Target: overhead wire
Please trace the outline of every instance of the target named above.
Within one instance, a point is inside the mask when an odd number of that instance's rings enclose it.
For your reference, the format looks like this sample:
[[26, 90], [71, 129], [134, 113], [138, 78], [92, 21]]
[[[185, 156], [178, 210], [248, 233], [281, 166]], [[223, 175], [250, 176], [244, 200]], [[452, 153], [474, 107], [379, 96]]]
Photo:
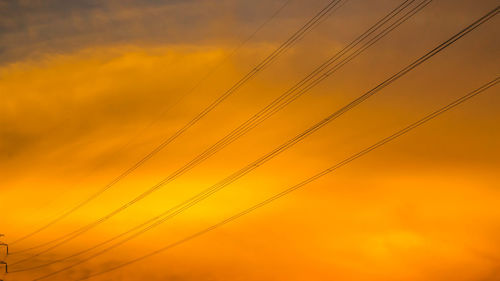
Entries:
[[[207, 189], [205, 194], [192, 202], [164, 218], [160, 221], [139, 232], [140, 233], [144, 232], [158, 224], [190, 207], [224, 187], [255, 168], [259, 166], [275, 155], [279, 154], [281, 150], [291, 146], [331, 121], [344, 113], [351, 108], [355, 106], [370, 96], [384, 88], [438, 53], [493, 17], [498, 13], [498, 7], [480, 19], [473, 23], [438, 46], [403, 69], [355, 100], [310, 128], [271, 152], [248, 165], [244, 168], [235, 173], [208, 189]], [[137, 233], [126, 239], [127, 241], [139, 234]]]
[[[387, 23], [415, 1], [416, 0], [406, 0], [360, 35], [349, 44], [317, 68], [310, 74], [283, 94], [274, 100], [271, 104], [267, 106], [215, 144], [183, 167], [172, 175], [178, 176], [183, 172], [192, 167], [224, 147], [268, 118], [285, 106], [281, 106], [280, 102], [287, 104], [296, 99], [307, 91], [300, 91], [292, 95], [297, 90], [318, 75], [329, 66], [333, 63], [337, 61], [345, 54], [373, 34], [380, 28]], [[90, 248], [62, 259], [55, 260], [44, 264], [12, 271], [17, 272], [32, 270], [70, 259], [74, 257], [85, 253], [92, 249], [99, 247], [142, 227], [159, 219], [181, 205], [180, 204], [153, 218], [127, 231]], [[362, 45], [363, 51], [367, 45], [371, 46], [374, 42], [379, 40], [395, 28], [425, 7], [432, 0], [426, 0], [421, 2], [401, 17], [395, 22], [385, 28]], [[38, 256], [79, 236], [82, 232], [68, 238], [38, 254]], [[346, 59], [352, 59], [362, 52], [355, 52], [354, 54], [339, 62], [345, 64]], [[324, 80], [327, 76], [320, 76], [320, 80]], [[17, 264], [25, 261], [26, 259], [13, 264]], [[278, 106], [280, 106], [278, 110], [274, 110]], [[171, 176], [170, 181], [175, 177]], [[270, 112], [271, 114], [265, 113]]]
[[[171, 181], [194, 166], [224, 147], [271, 116], [272, 114], [263, 114], [268, 110], [272, 110], [274, 106], [280, 106], [279, 101], [290, 102], [292, 101], [283, 98], [290, 95], [294, 92], [292, 91], [300, 88], [296, 85], [275, 100], [271, 105], [266, 107], [228, 135], [184, 166], [156, 185], [162, 185]], [[408, 1], [403, 2], [386, 16], [381, 19], [371, 28], [357, 38], [350, 44], [335, 55], [313, 72], [313, 74], [318, 74], [317, 69], [323, 70], [337, 60], [343, 54], [361, 42], [363, 42], [359, 39], [365, 39], [380, 27], [406, 8], [416, 0]], [[372, 44], [374, 40], [379, 40], [390, 31], [429, 4], [431, 0], [426, 0], [421, 2], [400, 18], [394, 23], [385, 28], [382, 32], [370, 39], [365, 45]], [[53, 246], [32, 256], [15, 262], [14, 265], [24, 262], [45, 253], [70, 241], [83, 234], [93, 226], [93, 225], [88, 228], [65, 239]], [[300, 85], [305, 85], [303, 84], [314, 77], [309, 75], [297, 84]], [[158, 216], [146, 222], [141, 224], [133, 229], [143, 226], [159, 218]], [[33, 268], [49, 265], [55, 262], [55, 261], [39, 266]], [[17, 271], [25, 271], [30, 269], [20, 269]], [[327, 76], [320, 76], [322, 81]], [[248, 121], [254, 121], [253, 125]], [[299, 92], [300, 95], [306, 92]], [[358, 51], [355, 55], [360, 55]], [[273, 114], [278, 110], [273, 110]], [[261, 116], [261, 119], [255, 118]], [[298, 95], [293, 98], [296, 99]], [[253, 126], [248, 127], [249, 124]], [[352, 58], [350, 55], [348, 58]]]
[[[84, 232], [78, 233], [74, 235], [47, 249], [34, 255], [31, 257], [26, 258], [16, 262], [13, 264], [18, 264], [26, 261], [34, 257], [38, 256], [51, 250], [63, 244], [68, 242], [81, 235], [87, 231], [86, 229]], [[413, 15], [412, 14], [417, 12], [428, 4], [431, 1], [423, 1], [409, 12], [405, 14], [405, 16], [401, 19], [406, 20], [407, 20], [409, 15]], [[388, 29], [391, 30], [396, 26], [400, 24], [402, 22], [397, 22], [392, 24], [384, 30], [383, 36], [384, 35], [388, 33], [385, 33]], [[174, 207], [169, 210], [173, 210], [186, 203], [187, 202], [183, 202], [183, 203]], [[163, 184], [173, 179], [173, 177], [171, 177], [162, 182], [160, 183]], [[266, 115], [268, 116], [264, 116], [264, 118], [262, 121], [270, 117], [270, 115]], [[380, 37], [376, 36], [375, 37], [376, 40], [380, 39]], [[323, 76], [324, 79], [327, 76]], [[373, 43], [369, 41], [368, 43]], [[174, 172], [174, 176], [176, 175]]]

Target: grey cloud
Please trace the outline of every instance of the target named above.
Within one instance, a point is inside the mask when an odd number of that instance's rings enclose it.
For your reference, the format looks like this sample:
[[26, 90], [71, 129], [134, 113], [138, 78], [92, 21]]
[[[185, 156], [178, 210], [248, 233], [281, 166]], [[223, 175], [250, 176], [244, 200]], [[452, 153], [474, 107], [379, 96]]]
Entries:
[[11, 62], [45, 52], [58, 53], [100, 44], [125, 43], [129, 44], [138, 41], [142, 43], [198, 43], [213, 40], [214, 36], [223, 37], [235, 27], [226, 24], [226, 30], [217, 30], [214, 26], [225, 26], [217, 23], [222, 20], [230, 17], [246, 24], [251, 24], [269, 15], [265, 12], [273, 9], [284, 2], [279, 0], [267, 1], [251, 1], [252, 5], [242, 1], [183, 1], [179, 0], [161, 1], [99, 1], [95, 0], [77, 1], [52, 0], [48, 1], [6, 1], [0, 2], [0, 57], [0, 63]]

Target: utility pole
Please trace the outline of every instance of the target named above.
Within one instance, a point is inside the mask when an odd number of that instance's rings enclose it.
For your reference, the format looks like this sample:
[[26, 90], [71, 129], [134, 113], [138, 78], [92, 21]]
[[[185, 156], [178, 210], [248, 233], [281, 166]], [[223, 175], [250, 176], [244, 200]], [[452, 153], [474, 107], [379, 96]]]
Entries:
[[[2, 246], [6, 248], [6, 256], [8, 256], [9, 252], [9, 248], [8, 244], [1, 241], [0, 242], [0, 246]], [[0, 234], [0, 237], [4, 237], [5, 236], [4, 234]]]
[[[1, 260], [0, 261], [0, 265], [5, 265], [5, 274], [9, 273], [8, 272], [8, 265], [3, 259]], [[6, 249], [6, 256], [7, 256], [9, 252], [8, 248], [8, 244], [4, 243], [0, 241], [0, 246], [4, 246]], [[0, 234], [0, 237], [4, 237], [5, 236], [4, 234]], [[3, 279], [0, 279], [0, 281], [3, 281]]]

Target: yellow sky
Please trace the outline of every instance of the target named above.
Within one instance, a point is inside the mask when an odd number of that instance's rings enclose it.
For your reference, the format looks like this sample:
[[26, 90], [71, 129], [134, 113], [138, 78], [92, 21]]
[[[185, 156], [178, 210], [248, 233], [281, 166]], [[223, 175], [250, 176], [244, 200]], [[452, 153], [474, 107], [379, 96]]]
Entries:
[[[94, 193], [177, 130], [232, 85], [328, 2], [295, 0], [231, 57], [232, 49], [284, 2], [280, 1], [174, 1], [167, 3], [125, 1], [66, 3], [56, 0], [45, 3], [34, 1], [2, 2], [0, 61], [0, 231], [8, 242], [29, 233]], [[416, 130], [292, 194], [211, 233], [156, 256], [92, 280], [395, 280], [500, 280], [500, 191], [498, 183], [500, 151], [500, 89], [495, 87]], [[499, 72], [499, 20], [497, 16], [388, 88], [202, 203], [125, 245], [48, 280], [73, 280], [150, 252], [211, 225], [309, 177], [495, 78]], [[71, 254], [121, 233], [217, 182], [286, 141], [390, 76], [497, 5], [496, 1], [468, 1], [438, 0], [308, 93], [241, 138], [152, 195], [76, 239], [22, 265], [32, 266]], [[351, 0], [269, 67], [140, 168], [92, 202], [41, 233], [11, 247], [12, 253], [70, 232], [114, 210], [183, 165], [261, 109], [401, 2], [392, 0], [376, 1]], [[28, 281], [71, 263], [64, 263], [25, 273], [3, 275], [5, 281]], [[219, 64], [217, 69], [192, 92], [188, 92], [205, 74]], [[10, 264], [23, 257], [22, 253], [7, 260]]]

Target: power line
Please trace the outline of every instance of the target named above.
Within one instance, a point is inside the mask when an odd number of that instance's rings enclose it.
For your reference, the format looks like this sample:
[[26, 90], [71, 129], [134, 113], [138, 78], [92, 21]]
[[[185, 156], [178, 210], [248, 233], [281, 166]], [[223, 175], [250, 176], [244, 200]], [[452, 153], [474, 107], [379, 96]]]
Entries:
[[[415, 0], [406, 0], [362, 34], [340, 51], [321, 65], [297, 84], [280, 96], [267, 106], [215, 144], [176, 172], [174, 172], [172, 176], [168, 177], [169, 181], [173, 179], [215, 153], [241, 136], [265, 120], [291, 102], [307, 91], [303, 91], [293, 92], [300, 89], [301, 86], [310, 85], [305, 82], [314, 83], [318, 83], [328, 77], [328, 75], [320, 75], [322, 71], [333, 69], [338, 70], [338, 65], [343, 65], [349, 60], [360, 54], [360, 50], [364, 51], [368, 47], [386, 35], [401, 23], [407, 20], [431, 2], [427, 0], [421, 2], [394, 22], [383, 29], [377, 34], [375, 32], [386, 24], [392, 19], [411, 5]], [[115, 240], [129, 233], [156, 221], [187, 202], [185, 202], [129, 230], [103, 242], [72, 255], [37, 266], [12, 271], [17, 272], [32, 270], [67, 260]], [[366, 42], [356, 51], [342, 60], [338, 61], [342, 56], [373, 34], [376, 34]], [[65, 243], [83, 234], [83, 232], [81, 232], [37, 254], [39, 255]], [[332, 67], [330, 66], [337, 61], [339, 62]], [[17, 261], [16, 264], [24, 261]], [[330, 70], [329, 75], [333, 73]], [[312, 79], [318, 76], [318, 79]], [[309, 91], [312, 87], [307, 88]], [[163, 180], [163, 184], [167, 183]]]
[[[256, 210], [267, 205], [280, 198], [324, 176], [380, 147], [401, 136], [459, 105], [488, 89], [494, 86], [500, 82], [500, 77], [498, 77], [473, 91], [432, 113], [414, 123], [387, 137], [351, 156], [299, 183], [245, 210], [222, 221], [194, 234], [170, 244], [152, 252], [116, 266], [110, 268], [79, 279], [78, 280], [86, 280], [127, 266], [158, 254], [162, 252], [185, 243], [193, 239], [203, 235]], [[60, 270], [33, 280], [34, 281], [43, 280], [62, 271]]]
[[[176, 171], [156, 185], [158, 187], [170, 182], [202, 161], [215, 153], [265, 120], [273, 114], [277, 112], [276, 108], [269, 108], [273, 111], [269, 114], [264, 114], [260, 112], [255, 116], [261, 116], [262, 118], [256, 120], [253, 126], [245, 127], [248, 123], [245, 123], [206, 151], [181, 168]], [[94, 224], [89, 226], [81, 231], [72, 235], [51, 247], [31, 256], [13, 263], [15, 265], [24, 262], [49, 251], [74, 239], [77, 237], [82, 235], [93, 227], [103, 222], [103, 221], [98, 221]], [[391, 30], [427, 5], [431, 1], [425, 0], [412, 9], [396, 22], [387, 27], [384, 31], [371, 39], [378, 41], [381, 37], [381, 35], [384, 36]], [[278, 103], [274, 106], [279, 106], [278, 110], [282, 108], [297, 98], [299, 97], [297, 96], [284, 100], [284, 106]], [[395, 14], [390, 13], [391, 17], [402, 11], [400, 7], [405, 8], [409, 5], [403, 5], [407, 2], [411, 3], [414, 1], [405, 1], [396, 9], [397, 13]], [[315, 85], [327, 77], [327, 74], [314, 81]], [[366, 44], [373, 45], [373, 41], [369, 40]], [[385, 17], [381, 23], [385, 23], [388, 21]], [[242, 126], [244, 130], [238, 133], [238, 131]], [[360, 55], [357, 51], [354, 55]], [[350, 55], [347, 59], [353, 59]], [[278, 101], [283, 98], [279, 96]], [[307, 90], [309, 90], [313, 87], [308, 87]], [[299, 92], [300, 95], [306, 92]], [[151, 221], [157, 220], [154, 217]], [[345, 60], [340, 61], [345, 64]], [[171, 209], [171, 210], [179, 206], [178, 204], [177, 206]], [[292, 93], [284, 93], [289, 95]], [[325, 68], [325, 65], [320, 66]], [[144, 227], [144, 224], [139, 225]], [[267, 106], [265, 109], [269, 109]]]
[[[343, 1], [349, 0], [331, 0], [326, 6], [282, 44], [223, 94], [197, 115], [190, 121], [163, 142], [131, 167], [114, 179], [103, 188], [86, 199], [79, 204], [42, 227], [12, 242], [11, 245], [24, 240], [40, 232], [61, 220], [90, 202], [120, 181], [138, 168], [195, 124], [206, 115], [214, 109], [227, 98], [252, 78], [268, 66], [280, 55], [292, 46], [307, 33], [311, 30], [315, 28], [320, 20], [329, 15], [333, 8]], [[23, 250], [22, 252], [42, 247], [57, 240], [50, 241], [52, 242], [45, 243]], [[21, 251], [16, 252], [20, 253]]]
[[197, 195], [186, 202], [177, 206], [180, 207], [178, 210], [172, 209], [172, 213], [153, 224], [123, 240], [105, 249], [62, 270], [68, 269], [95, 257], [130, 240], [189, 208], [230, 184], [254, 169], [282, 152], [338, 117], [351, 108], [359, 104], [364, 100], [384, 88], [438, 53], [493, 17], [497, 12], [497, 8], [483, 17], [467, 27], [444, 42], [397, 73], [360, 97], [303, 132], [269, 153], [236, 172], [218, 183], [202, 192], [199, 196]]
[[[349, 0], [332, 0], [320, 11], [274, 51], [229, 89], [184, 126], [175, 133], [129, 169], [116, 178], [103, 189], [90, 197], [86, 201], [82, 202], [85, 205], [125, 177], [132, 172], [191, 127], [216, 107], [248, 81], [267, 67], [278, 57], [314, 28], [315, 28], [322, 19], [327, 16], [343, 1]], [[106, 216], [100, 219], [105, 220], [141, 200], [158, 189], [158, 186], [148, 190]], [[81, 231], [88, 226], [84, 227], [45, 243], [16, 252], [19, 253], [35, 249], [54, 243]], [[80, 208], [79, 204], [76, 208]], [[19, 242], [19, 239], [14, 242]]]

